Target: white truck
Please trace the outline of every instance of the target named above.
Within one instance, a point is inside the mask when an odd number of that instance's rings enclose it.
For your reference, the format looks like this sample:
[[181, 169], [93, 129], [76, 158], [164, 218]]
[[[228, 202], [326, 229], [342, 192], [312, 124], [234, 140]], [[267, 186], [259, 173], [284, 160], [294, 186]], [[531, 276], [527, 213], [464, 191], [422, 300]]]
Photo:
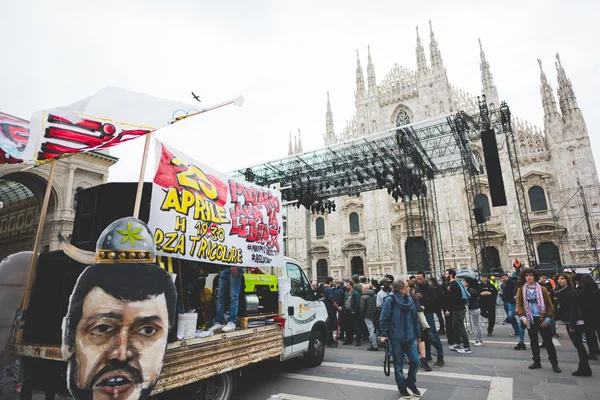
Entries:
[[[278, 278], [278, 303], [269, 316], [275, 323], [259, 326], [248, 324], [249, 317], [236, 331], [228, 333], [218, 333], [208, 337], [174, 341], [168, 344], [162, 373], [151, 397], [162, 398], [226, 400], [233, 398], [236, 384], [236, 377], [241, 369], [249, 365], [275, 358], [285, 360], [303, 356], [309, 366], [319, 366], [323, 360], [328, 334], [328, 316], [324, 303], [318, 300], [305, 273], [297, 261], [286, 257], [283, 265], [270, 268], [268, 273]], [[61, 321], [65, 313], [69, 295], [72, 291], [78, 276], [86, 266], [68, 258], [62, 251], [41, 253], [38, 264], [29, 307], [24, 318], [23, 340], [11, 343], [10, 352], [14, 355], [24, 357], [24, 374], [34, 388], [66, 394], [66, 364], [61, 353]], [[111, 216], [110, 220], [115, 220], [119, 216]]]

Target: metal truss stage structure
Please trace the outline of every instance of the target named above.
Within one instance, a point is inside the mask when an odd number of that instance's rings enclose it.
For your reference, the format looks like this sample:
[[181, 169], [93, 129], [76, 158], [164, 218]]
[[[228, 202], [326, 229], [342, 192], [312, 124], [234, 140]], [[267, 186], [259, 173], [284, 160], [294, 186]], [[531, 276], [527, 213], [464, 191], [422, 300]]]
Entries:
[[234, 171], [233, 175], [262, 186], [277, 186], [288, 189], [282, 190], [283, 200], [316, 212], [335, 212], [335, 205], [331, 199], [340, 196], [350, 196], [371, 190], [386, 189], [393, 198], [404, 203], [407, 226], [407, 242], [413, 243], [415, 237], [422, 236], [426, 243], [423, 265], [425, 270], [444, 271], [443, 254], [435, 190], [435, 178], [463, 173], [467, 196], [472, 235], [476, 253], [477, 270], [481, 272], [486, 264], [486, 249], [488, 241], [486, 223], [476, 223], [473, 213], [475, 197], [480, 193], [478, 161], [473, 154], [470, 143], [480, 139], [482, 131], [492, 129], [498, 135], [505, 135], [525, 240], [528, 262], [534, 268], [537, 264], [519, 166], [515, 140], [512, 129], [510, 109], [504, 101], [499, 109], [488, 110], [484, 96], [479, 99], [479, 114], [473, 115], [459, 112], [419, 122], [322, 148]]

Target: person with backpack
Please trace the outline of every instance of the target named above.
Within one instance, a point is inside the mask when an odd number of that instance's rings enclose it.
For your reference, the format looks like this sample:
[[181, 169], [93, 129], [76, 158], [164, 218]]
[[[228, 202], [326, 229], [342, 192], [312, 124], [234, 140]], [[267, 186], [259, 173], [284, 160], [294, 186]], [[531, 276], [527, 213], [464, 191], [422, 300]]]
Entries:
[[448, 311], [446, 311], [446, 316], [452, 316], [452, 327], [454, 335], [454, 340], [458, 342], [462, 341], [463, 347], [461, 348], [460, 344], [451, 345], [449, 350], [456, 351], [460, 354], [470, 354], [471, 352], [469, 340], [465, 325], [466, 307], [468, 304], [468, 299], [469, 295], [464, 287], [460, 282], [456, 280], [456, 271], [450, 268], [447, 272], [450, 283], [449, 287], [448, 287], [450, 294], [448, 298]]
[[376, 296], [374, 291], [368, 286], [363, 286], [363, 292], [360, 298], [360, 314], [364, 321], [367, 327], [369, 334], [369, 339], [371, 346], [367, 349], [370, 351], [378, 351], [377, 337], [375, 333], [375, 329], [374, 322], [379, 313], [376, 304]]

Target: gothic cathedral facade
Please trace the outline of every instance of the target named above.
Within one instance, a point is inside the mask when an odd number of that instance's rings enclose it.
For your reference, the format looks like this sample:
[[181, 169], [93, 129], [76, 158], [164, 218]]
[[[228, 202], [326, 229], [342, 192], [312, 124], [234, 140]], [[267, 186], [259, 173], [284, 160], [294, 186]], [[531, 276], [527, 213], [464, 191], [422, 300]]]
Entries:
[[[515, 116], [519, 110], [513, 110], [513, 125], [531, 229], [538, 263], [548, 265], [581, 264], [597, 262], [591, 238], [600, 233], [600, 218], [593, 216], [600, 207], [598, 177], [586, 123], [578, 106], [572, 85], [557, 53], [558, 102], [547, 79], [540, 60], [541, 98], [544, 114], [543, 129]], [[316, 281], [328, 276], [347, 278], [355, 274], [376, 278], [388, 273], [395, 275], [413, 272], [423, 267], [414, 264], [415, 241], [409, 236], [406, 210], [383, 189], [333, 199], [338, 209], [330, 214], [312, 213], [304, 208], [287, 207], [284, 233], [287, 255], [296, 258], [305, 266], [308, 276]], [[395, 65], [378, 85], [369, 48], [366, 86], [360, 57], [356, 68], [355, 115], [338, 134], [334, 129], [332, 110], [328, 96], [327, 100], [325, 146], [462, 110], [470, 114], [478, 113], [478, 102], [476, 98], [450, 84], [438, 45], [430, 22], [430, 58], [428, 63], [417, 27], [416, 71]], [[479, 179], [482, 193], [474, 201], [483, 208], [489, 238], [486, 249], [487, 268], [510, 270], [515, 258], [527, 262], [520, 215], [504, 135], [497, 135], [498, 145], [508, 206], [491, 207], [487, 177], [483, 165]], [[463, 176], [458, 175], [436, 178], [438, 217], [444, 268], [476, 268], [475, 253]], [[480, 41], [480, 65], [482, 90], [490, 109], [497, 109], [501, 103]], [[303, 152], [299, 136], [293, 145], [290, 135], [289, 155]], [[471, 142], [472, 150], [475, 156], [483, 160], [481, 143]], [[590, 219], [584, 218], [587, 209]]]

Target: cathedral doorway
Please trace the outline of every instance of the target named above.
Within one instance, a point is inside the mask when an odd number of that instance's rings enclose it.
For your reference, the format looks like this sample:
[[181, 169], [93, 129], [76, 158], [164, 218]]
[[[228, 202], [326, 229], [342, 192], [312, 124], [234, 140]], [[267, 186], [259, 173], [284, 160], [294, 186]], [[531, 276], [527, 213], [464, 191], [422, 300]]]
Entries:
[[562, 264], [559, 249], [554, 243], [550, 242], [540, 242], [537, 248], [539, 262], [539, 266], [547, 265], [551, 265], [555, 270], [559, 270]]
[[317, 282], [321, 282], [325, 281], [325, 278], [329, 275], [328, 270], [328, 265], [327, 260], [323, 259], [319, 259], [317, 262], [317, 267], [316, 265], [317, 273]]
[[354, 256], [351, 260], [351, 271], [352, 275], [364, 276], [364, 263], [362, 258], [358, 256]]
[[483, 266], [483, 272], [490, 273], [498, 270], [502, 270], [499, 251], [496, 247], [492, 246], [485, 247], [485, 256]]
[[405, 246], [406, 260], [407, 272], [413, 274], [422, 271], [426, 272], [431, 270], [430, 264], [427, 260], [428, 256], [427, 251], [427, 244], [423, 237], [409, 237], [406, 239]]

